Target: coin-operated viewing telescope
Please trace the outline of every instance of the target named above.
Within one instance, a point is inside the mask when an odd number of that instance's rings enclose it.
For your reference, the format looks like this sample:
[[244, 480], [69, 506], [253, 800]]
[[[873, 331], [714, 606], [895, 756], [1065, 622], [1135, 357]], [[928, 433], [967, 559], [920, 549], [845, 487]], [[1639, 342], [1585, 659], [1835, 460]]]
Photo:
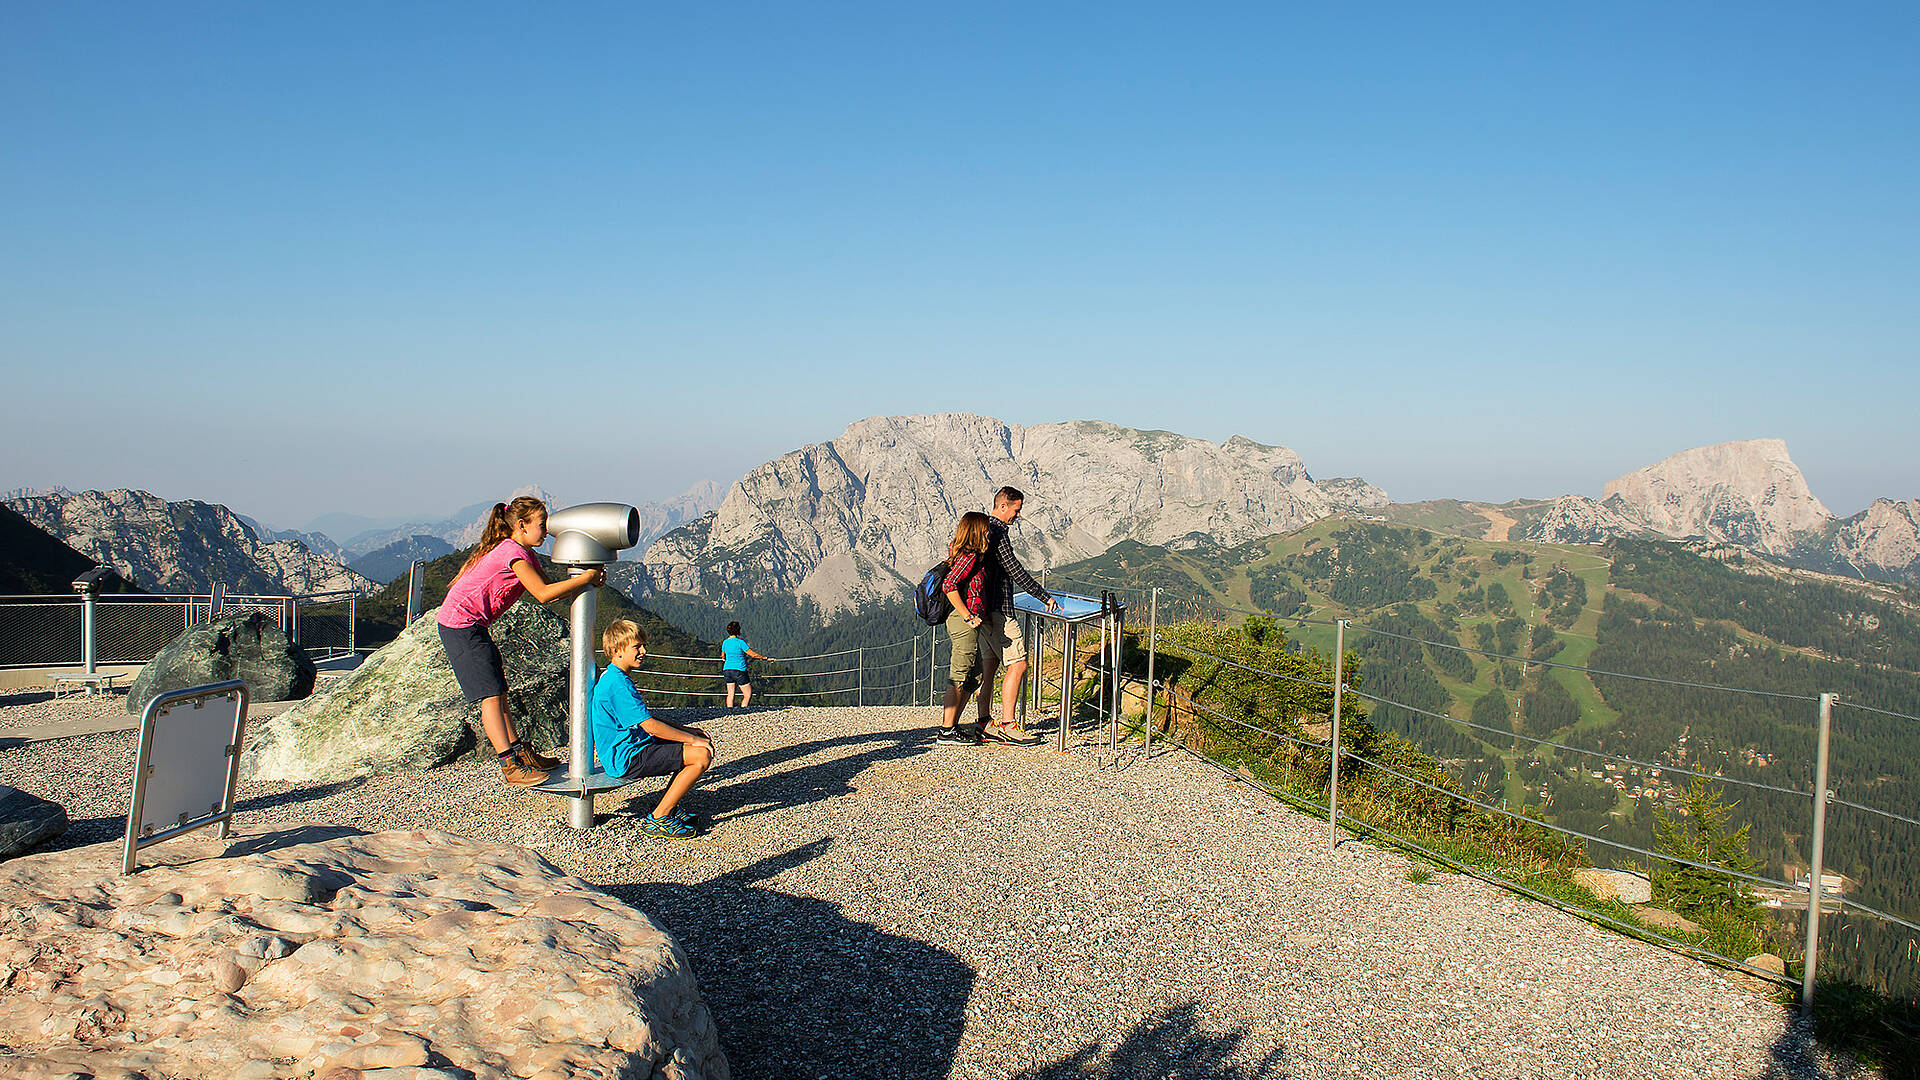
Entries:
[[[619, 787], [622, 781], [595, 770], [589, 709], [592, 687], [596, 675], [594, 631], [597, 620], [597, 589], [587, 588], [574, 595], [570, 614], [572, 626], [569, 698], [570, 753], [568, 777], [539, 785], [544, 790], [571, 798], [570, 823], [576, 829], [590, 828], [593, 822], [593, 792]], [[640, 531], [639, 513], [634, 506], [614, 503], [587, 503], [551, 512], [546, 523], [553, 540], [551, 562], [569, 567], [573, 576], [588, 574], [617, 560], [617, 552], [636, 546]]]

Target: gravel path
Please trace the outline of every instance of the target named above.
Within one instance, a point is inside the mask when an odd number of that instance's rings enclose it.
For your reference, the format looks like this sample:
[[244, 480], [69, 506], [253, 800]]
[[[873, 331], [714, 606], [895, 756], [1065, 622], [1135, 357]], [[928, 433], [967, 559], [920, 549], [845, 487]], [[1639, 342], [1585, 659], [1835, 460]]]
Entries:
[[[292, 821], [373, 829], [427, 827], [526, 846], [654, 915], [689, 952], [737, 1077], [1292, 1077], [1817, 1077], [1856, 1075], [1821, 1058], [1779, 1007], [1700, 963], [1611, 934], [1473, 879], [1444, 874], [1413, 884], [1406, 858], [1352, 841], [1328, 853], [1325, 828], [1177, 751], [1102, 772], [1088, 750], [933, 747], [928, 709], [872, 708], [669, 713], [714, 734], [721, 762], [687, 802], [713, 824], [699, 841], [657, 841], [640, 834], [635, 815], [652, 807], [658, 781], [598, 801], [605, 823], [584, 835], [566, 827], [563, 801], [500, 785], [493, 767], [459, 766], [316, 789], [242, 788], [242, 827]], [[63, 802], [75, 822], [60, 847], [113, 839], [122, 833], [133, 736], [118, 732], [0, 747], [0, 781]]]

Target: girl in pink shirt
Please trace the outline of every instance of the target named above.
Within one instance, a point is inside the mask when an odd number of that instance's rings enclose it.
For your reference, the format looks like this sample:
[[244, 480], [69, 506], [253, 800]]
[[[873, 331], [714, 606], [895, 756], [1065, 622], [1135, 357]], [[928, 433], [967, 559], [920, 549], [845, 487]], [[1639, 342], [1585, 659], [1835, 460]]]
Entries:
[[439, 633], [461, 689], [469, 701], [479, 703], [483, 726], [501, 764], [503, 782], [525, 785], [541, 783], [561, 762], [537, 753], [519, 738], [507, 709], [507, 688], [501, 657], [488, 629], [522, 594], [544, 604], [605, 582], [603, 569], [549, 584], [533, 551], [546, 539], [547, 508], [541, 500], [522, 495], [509, 504], [495, 504], [477, 546], [454, 580], [437, 616]]

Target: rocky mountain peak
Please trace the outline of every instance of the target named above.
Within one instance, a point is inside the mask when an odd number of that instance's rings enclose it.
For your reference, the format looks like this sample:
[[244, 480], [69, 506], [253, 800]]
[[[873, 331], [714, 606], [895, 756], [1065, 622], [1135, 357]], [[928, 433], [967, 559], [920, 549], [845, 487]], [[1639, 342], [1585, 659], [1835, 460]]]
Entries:
[[729, 492], [714, 514], [669, 532], [646, 551], [643, 589], [697, 594], [717, 599], [779, 591], [801, 592], [826, 608], [893, 593], [942, 556], [959, 514], [987, 507], [996, 488], [1012, 484], [1028, 494], [1015, 540], [1033, 568], [1088, 557], [1129, 538], [1158, 546], [1198, 532], [1227, 545], [1299, 527], [1347, 506], [1385, 504], [1386, 494], [1362, 481], [1348, 479], [1322, 488], [1294, 451], [1236, 436], [1221, 444], [1164, 431], [1131, 429], [1103, 421], [1081, 420], [1024, 427], [972, 413], [865, 417], [831, 440], [802, 448], [750, 471]]
[[64, 494], [41, 494], [7, 500], [7, 505], [70, 547], [146, 590], [166, 592], [207, 592], [216, 581], [237, 594], [303, 594], [344, 589], [368, 590], [374, 583], [294, 540], [265, 541], [224, 506], [191, 500], [171, 502], [144, 491], [121, 489]]
[[1834, 517], [1812, 493], [1781, 438], [1761, 438], [1689, 449], [1612, 481], [1604, 488], [1602, 504], [1631, 521], [1670, 536], [1700, 535], [1774, 554], [1791, 553], [1828, 527]]

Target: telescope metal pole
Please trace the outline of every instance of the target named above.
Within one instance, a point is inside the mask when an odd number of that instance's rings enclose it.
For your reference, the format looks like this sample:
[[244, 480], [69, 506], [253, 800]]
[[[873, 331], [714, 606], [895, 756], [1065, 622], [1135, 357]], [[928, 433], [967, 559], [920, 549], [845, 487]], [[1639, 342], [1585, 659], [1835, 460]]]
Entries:
[[[572, 636], [571, 676], [569, 682], [570, 746], [569, 777], [578, 783], [580, 793], [570, 798], [569, 824], [578, 831], [591, 828], [593, 821], [593, 797], [587, 790], [587, 781], [592, 772], [593, 752], [589, 712], [591, 689], [595, 675], [593, 630], [597, 617], [597, 588], [589, 587], [577, 592], [571, 606]], [[569, 575], [575, 577], [593, 573], [597, 567], [573, 567]]]

